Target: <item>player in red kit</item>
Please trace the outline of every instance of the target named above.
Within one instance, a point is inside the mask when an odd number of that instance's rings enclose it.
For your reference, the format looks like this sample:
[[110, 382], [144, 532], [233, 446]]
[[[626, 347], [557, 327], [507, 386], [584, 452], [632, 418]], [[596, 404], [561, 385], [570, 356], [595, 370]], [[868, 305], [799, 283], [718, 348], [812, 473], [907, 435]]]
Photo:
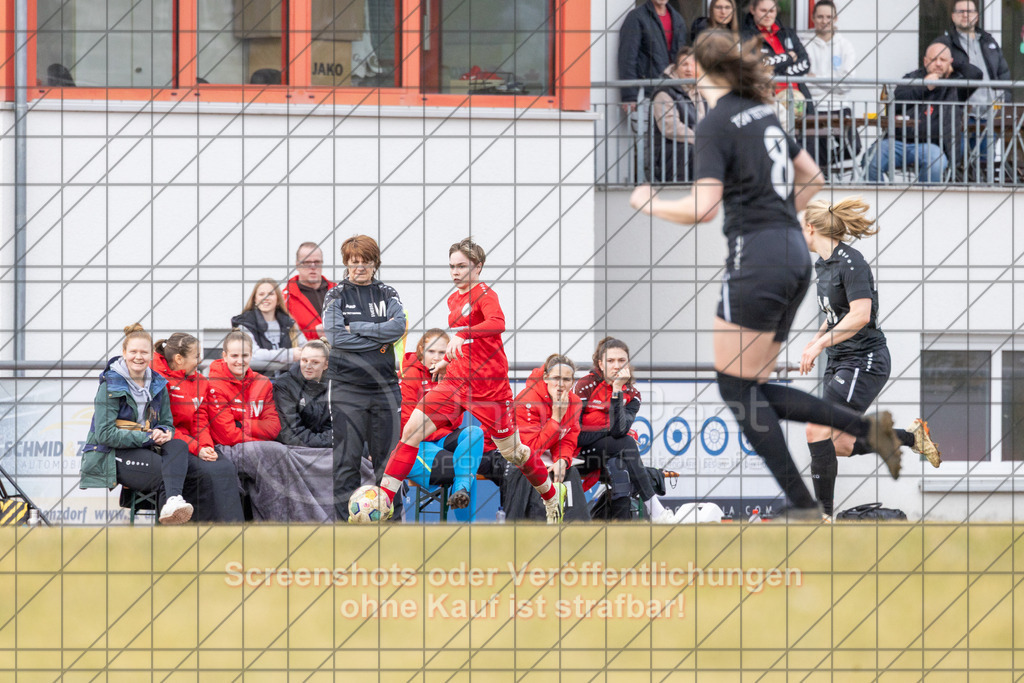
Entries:
[[541, 458], [521, 442], [515, 422], [512, 391], [508, 380], [509, 368], [501, 337], [505, 329], [505, 319], [496, 294], [485, 284], [478, 281], [485, 259], [484, 249], [467, 238], [449, 248], [450, 274], [457, 290], [448, 298], [449, 326], [455, 331], [447, 347], [444, 359], [435, 366], [435, 375], [445, 375], [441, 382], [426, 395], [407, 422], [400, 441], [390, 456], [381, 485], [392, 500], [415, 462], [420, 442], [440, 428], [458, 427], [463, 412], [467, 410], [480, 422], [486, 436], [490, 437], [504, 458], [517, 466], [540, 494], [545, 503], [548, 523], [560, 523], [566, 492], [564, 484], [552, 484]]

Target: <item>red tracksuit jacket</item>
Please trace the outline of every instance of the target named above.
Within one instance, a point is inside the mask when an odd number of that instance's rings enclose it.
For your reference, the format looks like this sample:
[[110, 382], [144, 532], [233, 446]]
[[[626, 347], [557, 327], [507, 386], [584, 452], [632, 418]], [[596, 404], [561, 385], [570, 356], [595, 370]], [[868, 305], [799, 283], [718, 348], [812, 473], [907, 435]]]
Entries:
[[447, 322], [456, 335], [468, 340], [461, 348], [461, 357], [450, 360], [446, 377], [459, 380], [469, 380], [473, 396], [484, 399], [492, 396], [502, 400], [511, 395], [508, 378], [509, 367], [501, 336], [505, 330], [505, 319], [496, 294], [485, 283], [479, 283], [465, 293], [457, 291], [448, 298], [449, 316]]
[[[298, 283], [298, 274], [289, 280], [283, 292], [284, 303], [290, 315], [295, 321], [299, 328], [308, 340], [317, 340], [319, 336], [316, 331], [316, 326], [322, 324], [322, 311], [317, 311], [300, 289]], [[326, 284], [328, 290], [336, 284], [323, 277], [323, 283]]]
[[550, 450], [553, 460], [565, 460], [569, 465], [577, 449], [577, 440], [581, 427], [580, 419], [582, 407], [581, 399], [573, 393], [569, 393], [569, 407], [560, 422], [552, 418], [552, 399], [543, 378], [543, 366], [532, 371], [524, 389], [516, 398], [516, 418], [522, 441], [538, 454]]
[[211, 364], [208, 397], [213, 442], [219, 445], [231, 445], [251, 441], [273, 441], [280, 431], [280, 422], [273, 399], [272, 385], [266, 377], [249, 369], [241, 382], [234, 377], [223, 360], [219, 359]]
[[[418, 358], [416, 352], [407, 352], [404, 356], [400, 385], [402, 398], [401, 425], [401, 430], [404, 430], [406, 424], [414, 411], [428, 392], [437, 385], [428, 369]], [[432, 441], [441, 440], [451, 433], [452, 428], [444, 427], [435, 431], [427, 440]]]
[[168, 389], [170, 400], [170, 406], [175, 428], [174, 438], [184, 441], [192, 455], [197, 455], [202, 447], [212, 447], [214, 443], [209, 428], [209, 419], [207, 395], [208, 391], [208, 379], [197, 371], [186, 377], [183, 371], [171, 371], [163, 355], [155, 353], [151, 368], [168, 380]]

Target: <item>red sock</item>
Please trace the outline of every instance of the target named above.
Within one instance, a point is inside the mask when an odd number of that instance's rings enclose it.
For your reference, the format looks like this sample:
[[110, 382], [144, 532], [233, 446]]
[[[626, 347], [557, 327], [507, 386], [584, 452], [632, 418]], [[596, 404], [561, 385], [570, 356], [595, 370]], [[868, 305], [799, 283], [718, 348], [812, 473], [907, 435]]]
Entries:
[[[392, 502], [401, 484], [408, 475], [414, 465], [418, 452], [418, 447], [409, 446], [399, 441], [392, 453], [387, 464], [381, 487], [388, 495]], [[390, 489], [389, 484], [395, 486], [394, 490]], [[392, 481], [388, 480], [389, 476]]]
[[[534, 487], [538, 489], [542, 487], [544, 483], [548, 481], [548, 472], [541, 459], [536, 453], [531, 453], [530, 458], [519, 468], [527, 479]], [[548, 490], [541, 494], [543, 500], [548, 500], [553, 496], [555, 491], [554, 487], [549, 487]]]

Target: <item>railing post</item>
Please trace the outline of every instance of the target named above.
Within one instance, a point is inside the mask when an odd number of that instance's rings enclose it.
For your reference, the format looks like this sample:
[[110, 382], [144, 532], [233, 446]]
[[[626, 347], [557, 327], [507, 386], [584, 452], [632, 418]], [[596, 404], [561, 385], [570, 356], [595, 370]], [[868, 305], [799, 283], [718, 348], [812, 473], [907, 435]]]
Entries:
[[650, 107], [643, 87], [639, 87], [637, 95], [637, 107], [636, 111], [637, 119], [637, 140], [636, 144], [637, 152], [637, 179], [639, 185], [651, 181], [646, 175], [645, 155], [647, 131], [646, 130], [646, 124]]

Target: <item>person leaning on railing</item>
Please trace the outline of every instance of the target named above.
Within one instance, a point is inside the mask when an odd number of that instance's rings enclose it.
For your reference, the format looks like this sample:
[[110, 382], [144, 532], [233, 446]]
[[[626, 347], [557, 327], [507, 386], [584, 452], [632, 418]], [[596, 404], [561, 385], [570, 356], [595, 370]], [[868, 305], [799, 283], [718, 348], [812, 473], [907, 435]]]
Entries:
[[[706, 104], [693, 83], [684, 85], [662, 86], [655, 90], [652, 105], [651, 148], [646, 156], [650, 163], [647, 176], [655, 183], [690, 182], [692, 175], [694, 132], [697, 124], [703, 117], [707, 109]], [[691, 47], [682, 47], [673, 64], [666, 71], [665, 75], [672, 79], [696, 79], [696, 66]]]
[[100, 376], [100, 384], [94, 402], [95, 411], [86, 440], [81, 467], [81, 488], [112, 488], [117, 484], [142, 493], [157, 492], [158, 521], [163, 524], [182, 524], [192, 519], [193, 507], [182, 495], [188, 464], [188, 450], [184, 442], [173, 438], [175, 433], [166, 380], [149, 368], [153, 352], [152, 337], [137, 323], [125, 327], [122, 355], [111, 358]]
[[923, 61], [923, 67], [904, 75], [905, 79], [922, 80], [921, 84], [897, 86], [893, 98], [893, 114], [905, 116], [905, 120], [895, 122], [895, 139], [881, 139], [867, 155], [867, 180], [877, 183], [889, 168], [889, 158], [893, 156], [896, 169], [915, 168], [919, 182], [938, 183], [943, 180], [950, 161], [956, 151], [961, 149], [964, 104], [978, 86], [958, 87], [927, 84], [936, 79], [967, 79], [974, 81], [981, 79], [982, 70], [961, 59], [955, 59], [948, 38], [942, 36], [928, 46]]

